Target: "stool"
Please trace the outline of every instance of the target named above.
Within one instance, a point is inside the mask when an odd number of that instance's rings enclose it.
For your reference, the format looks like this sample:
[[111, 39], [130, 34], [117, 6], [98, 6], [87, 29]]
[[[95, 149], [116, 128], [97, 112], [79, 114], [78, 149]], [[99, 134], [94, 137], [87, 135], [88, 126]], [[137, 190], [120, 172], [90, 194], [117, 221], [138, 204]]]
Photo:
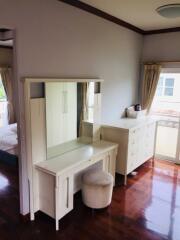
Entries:
[[112, 175], [106, 172], [100, 170], [92, 169], [94, 170], [90, 170], [83, 175], [82, 180], [82, 195], [84, 204], [89, 207], [94, 209], [98, 209], [107, 207], [111, 203], [113, 187], [113, 182], [114, 180]]

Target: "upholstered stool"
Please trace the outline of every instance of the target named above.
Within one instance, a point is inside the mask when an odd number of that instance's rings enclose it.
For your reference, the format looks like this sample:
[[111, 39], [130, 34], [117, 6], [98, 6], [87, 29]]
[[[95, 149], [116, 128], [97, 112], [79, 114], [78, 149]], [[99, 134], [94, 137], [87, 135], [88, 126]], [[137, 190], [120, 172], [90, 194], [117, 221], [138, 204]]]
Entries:
[[94, 170], [90, 170], [83, 175], [82, 180], [82, 195], [84, 204], [89, 207], [95, 209], [104, 208], [110, 205], [112, 197], [113, 185], [113, 176], [110, 174], [106, 172], [100, 170], [92, 169]]

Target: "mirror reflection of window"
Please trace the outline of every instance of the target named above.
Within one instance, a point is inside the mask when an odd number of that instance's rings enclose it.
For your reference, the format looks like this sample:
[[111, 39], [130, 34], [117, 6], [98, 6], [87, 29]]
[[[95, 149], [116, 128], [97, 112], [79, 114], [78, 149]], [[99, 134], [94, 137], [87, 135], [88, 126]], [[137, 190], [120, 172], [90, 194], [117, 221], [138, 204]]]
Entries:
[[93, 117], [94, 101], [94, 82], [90, 82], [89, 84], [88, 95], [88, 121], [93, 122]]

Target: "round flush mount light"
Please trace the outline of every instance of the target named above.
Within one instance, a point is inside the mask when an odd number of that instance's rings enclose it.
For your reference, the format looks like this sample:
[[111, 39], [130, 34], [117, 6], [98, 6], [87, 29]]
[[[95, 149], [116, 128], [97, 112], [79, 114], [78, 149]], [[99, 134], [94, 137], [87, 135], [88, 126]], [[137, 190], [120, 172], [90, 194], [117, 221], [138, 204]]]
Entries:
[[178, 3], [176, 4], [170, 4], [161, 6], [156, 9], [156, 10], [158, 13], [160, 15], [167, 18], [175, 18], [180, 17], [180, 2], [178, 5]]

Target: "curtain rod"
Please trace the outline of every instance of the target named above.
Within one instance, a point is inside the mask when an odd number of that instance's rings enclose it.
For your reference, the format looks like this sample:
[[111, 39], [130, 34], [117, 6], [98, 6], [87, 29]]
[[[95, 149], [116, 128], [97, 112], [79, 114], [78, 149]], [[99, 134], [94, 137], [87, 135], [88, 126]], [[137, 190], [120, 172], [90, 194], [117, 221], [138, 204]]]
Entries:
[[12, 66], [8, 65], [0, 65], [0, 68], [12, 68]]
[[171, 63], [180, 64], [180, 60], [178, 61], [151, 61], [143, 62], [143, 64], [162, 64]]

